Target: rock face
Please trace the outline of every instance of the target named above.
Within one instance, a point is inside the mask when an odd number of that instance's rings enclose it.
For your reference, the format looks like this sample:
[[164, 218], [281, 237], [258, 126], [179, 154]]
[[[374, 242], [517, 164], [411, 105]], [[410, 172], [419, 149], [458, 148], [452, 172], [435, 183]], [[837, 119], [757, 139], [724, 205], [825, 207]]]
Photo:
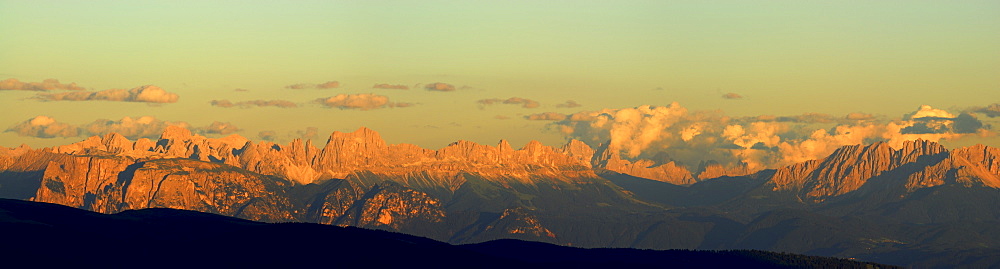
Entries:
[[677, 185], [689, 185], [695, 183], [696, 181], [691, 172], [684, 167], [678, 165], [672, 161], [659, 164], [651, 160], [638, 160], [634, 162], [622, 159], [618, 149], [602, 146], [593, 159], [593, 166], [616, 172], [633, 176], [665, 182]]
[[768, 184], [775, 191], [790, 191], [798, 194], [799, 199], [813, 203], [822, 202], [828, 198], [845, 194], [857, 190], [875, 178], [890, 173], [894, 177], [906, 177], [906, 182], [891, 186], [882, 186], [888, 188], [904, 188], [908, 193], [921, 188], [939, 186], [950, 182], [971, 186], [1000, 188], [997, 166], [998, 149], [980, 145], [958, 149], [950, 152], [939, 144], [929, 140], [906, 141], [901, 149], [895, 150], [880, 142], [866, 146], [858, 145], [842, 147], [826, 158], [797, 164], [777, 169]]
[[699, 181], [723, 177], [734, 177], [748, 175], [755, 171], [750, 170], [747, 163], [742, 162], [730, 168], [726, 168], [720, 163], [713, 161], [709, 161], [701, 164], [699, 166], [698, 172], [696, 176]]
[[187, 159], [163, 159], [137, 162], [129, 157], [101, 156], [74, 156], [63, 160], [50, 162], [34, 200], [61, 204], [103, 213], [115, 213], [131, 209], [154, 208], [169, 208], [193, 210], [262, 221], [291, 221], [296, 219], [292, 214], [292, 206], [284, 192], [289, 183], [226, 165]]
[[506, 141], [502, 141], [496, 146], [488, 146], [466, 141], [459, 141], [439, 150], [430, 150], [407, 144], [387, 145], [378, 133], [365, 127], [350, 133], [334, 132], [322, 148], [315, 148], [310, 141], [295, 140], [286, 146], [267, 142], [254, 144], [236, 134], [218, 140], [195, 135], [183, 128], [170, 126], [156, 142], [143, 139], [132, 142], [117, 134], [109, 134], [103, 137], [93, 137], [81, 142], [54, 148], [52, 152], [79, 155], [99, 152], [140, 159], [185, 158], [232, 165], [261, 174], [279, 176], [303, 184], [334, 178], [342, 179], [353, 173], [365, 171], [388, 176], [399, 176], [428, 171], [441, 179], [452, 178], [461, 173], [475, 173], [488, 178], [527, 182], [541, 178], [571, 181], [597, 177], [590, 169], [589, 160], [594, 151], [582, 142], [573, 140], [561, 148], [547, 147], [536, 141], [532, 141], [522, 148], [514, 151]]
[[412, 225], [417, 222], [428, 223], [438, 223], [443, 222], [446, 215], [440, 200], [431, 197], [425, 193], [413, 190], [393, 182], [384, 182], [377, 185], [359, 199], [338, 218], [334, 224], [342, 226], [349, 226], [379, 228], [389, 228], [389, 230], [405, 230], [404, 225]]

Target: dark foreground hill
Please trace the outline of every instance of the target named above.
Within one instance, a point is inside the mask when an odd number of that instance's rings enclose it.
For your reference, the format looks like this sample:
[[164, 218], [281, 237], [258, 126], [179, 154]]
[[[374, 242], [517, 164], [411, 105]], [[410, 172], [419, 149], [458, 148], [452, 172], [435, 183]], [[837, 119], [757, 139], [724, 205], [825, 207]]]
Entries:
[[747, 268], [896, 268], [891, 266], [840, 259], [759, 251], [715, 251], [608, 249], [584, 249], [515, 240], [504, 240], [457, 246], [405, 234], [357, 228], [303, 223], [284, 223], [270, 224], [199, 212], [169, 209], [143, 209], [111, 214], [102, 214], [53, 204], [0, 199], [0, 229], [4, 235], [0, 250], [4, 263], [48, 267], [148, 268], [153, 267], [276, 267], [317, 266], [330, 267], [361, 266], [379, 268], [391, 267], [478, 268], [516, 268], [552, 266], [595, 267], [644, 266], [698, 268], [740, 267]]

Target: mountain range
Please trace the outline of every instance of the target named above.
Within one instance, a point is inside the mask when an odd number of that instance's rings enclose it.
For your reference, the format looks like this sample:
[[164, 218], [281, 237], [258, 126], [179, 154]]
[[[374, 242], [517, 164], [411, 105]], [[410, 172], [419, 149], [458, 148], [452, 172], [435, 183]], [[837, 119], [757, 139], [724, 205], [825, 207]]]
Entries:
[[301, 222], [368, 228], [416, 235], [454, 244], [473, 244], [499, 239], [516, 239], [591, 248], [690, 249], [752, 249], [848, 258], [915, 267], [1000, 266], [1000, 189], [1000, 149], [982, 145], [949, 150], [937, 143], [923, 140], [909, 141], [896, 150], [884, 143], [844, 146], [826, 157], [775, 169], [752, 171], [741, 165], [727, 167], [710, 161], [693, 167], [663, 158], [640, 160], [623, 158], [618, 149], [571, 140], [562, 147], [550, 147], [534, 141], [517, 150], [504, 140], [494, 147], [461, 140], [436, 151], [405, 144], [388, 145], [375, 131], [365, 128], [349, 133], [334, 132], [322, 147], [297, 139], [286, 145], [252, 141], [236, 135], [216, 139], [195, 135], [183, 128], [171, 126], [157, 139], [130, 140], [116, 133], [92, 137], [77, 143], [45, 149], [0, 148], [0, 197], [59, 204], [110, 215], [153, 207], [190, 210], [270, 223]]

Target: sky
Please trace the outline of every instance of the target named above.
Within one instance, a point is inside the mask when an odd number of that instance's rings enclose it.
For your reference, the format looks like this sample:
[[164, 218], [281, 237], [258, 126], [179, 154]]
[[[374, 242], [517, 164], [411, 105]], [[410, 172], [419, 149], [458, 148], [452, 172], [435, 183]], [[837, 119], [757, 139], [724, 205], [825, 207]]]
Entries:
[[304, 136], [322, 143], [332, 131], [352, 131], [364, 126], [378, 131], [390, 144], [409, 143], [436, 150], [458, 139], [493, 145], [505, 138], [516, 147], [535, 139], [547, 145], [561, 145], [569, 139], [615, 146], [630, 158], [651, 157], [660, 151], [689, 164], [715, 158], [769, 167], [820, 156], [841, 145], [886, 141], [894, 145], [917, 138], [934, 140], [955, 147], [980, 143], [1000, 147], [996, 133], [1000, 119], [1000, 84], [1000, 1], [360, 1], [0, 1], [0, 130], [0, 147], [63, 145], [112, 131], [126, 133], [130, 139], [155, 138], [166, 125], [182, 125], [211, 138], [235, 134], [257, 141], [266, 140], [282, 143]]

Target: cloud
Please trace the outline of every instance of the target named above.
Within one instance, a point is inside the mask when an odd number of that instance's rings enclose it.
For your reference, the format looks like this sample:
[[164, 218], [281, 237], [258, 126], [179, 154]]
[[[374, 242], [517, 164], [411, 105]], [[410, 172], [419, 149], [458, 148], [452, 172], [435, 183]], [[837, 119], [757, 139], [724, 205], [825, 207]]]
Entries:
[[871, 114], [863, 113], [859, 113], [855, 112], [857, 113], [850, 113], [845, 116], [845, 119], [853, 121], [858, 121], [873, 120], [876, 118]]
[[571, 100], [567, 100], [565, 103], [556, 105], [557, 108], [574, 108], [582, 106], [575, 101]]
[[316, 88], [321, 89], [325, 89], [336, 88], [340, 87], [340, 85], [339, 81], [329, 81], [324, 83], [318, 84], [317, 83]]
[[37, 116], [13, 127], [7, 130], [9, 132], [16, 132], [20, 135], [44, 138], [102, 135], [113, 132], [119, 133], [130, 139], [146, 138], [155, 139], [160, 135], [167, 126], [174, 125], [189, 128], [188, 124], [184, 122], [176, 122], [162, 121], [150, 116], [145, 116], [134, 119], [130, 117], [125, 117], [119, 120], [111, 120], [101, 119], [81, 126], [77, 126], [59, 122], [50, 117], [44, 116]]
[[722, 98], [727, 99], [741, 99], [745, 97], [739, 94], [730, 92], [731, 93], [729, 93], [722, 95]]
[[316, 127], [308, 127], [304, 130], [300, 130], [295, 132], [302, 138], [305, 139], [314, 139], [318, 138], [318, 128]]
[[175, 103], [179, 98], [178, 94], [168, 92], [159, 87], [152, 85], [145, 85], [128, 90], [116, 89], [112, 89], [94, 92], [78, 91], [80, 92], [69, 92], [46, 94], [48, 93], [40, 93], [34, 98], [46, 101], [93, 101], [100, 100], [113, 101], [136, 102], [159, 103]]
[[189, 124], [185, 122], [181, 122], [163, 121], [151, 116], [143, 116], [138, 118], [124, 117], [119, 120], [113, 120], [101, 119], [85, 125], [81, 127], [85, 136], [102, 135], [113, 132], [118, 133], [130, 139], [147, 138], [156, 140], [168, 126], [179, 126], [185, 128], [190, 128]]
[[226, 135], [234, 133], [242, 130], [229, 122], [223, 122], [215, 121], [208, 126], [195, 128], [193, 131], [202, 134], [215, 134]]
[[328, 82], [317, 84], [305, 83], [301, 83], [289, 85], [285, 86], [286, 89], [307, 89], [311, 88], [322, 89], [328, 89], [341, 87], [339, 81], [328, 81]]
[[303, 89], [310, 88], [314, 87], [314, 85], [306, 84], [292, 84], [294, 85], [289, 85], [284, 88], [289, 89]]
[[525, 116], [524, 118], [530, 120], [540, 120], [557, 121], [561, 121], [566, 119], [567, 117], [566, 115], [554, 112], [544, 112], [546, 113], [533, 114]]
[[992, 118], [993, 117], [1000, 117], [1000, 103], [995, 103], [986, 107], [976, 108], [972, 110], [973, 112], [982, 113]]
[[283, 108], [294, 108], [298, 106], [291, 101], [281, 100], [258, 100], [244, 101], [233, 103], [228, 100], [213, 100], [210, 102], [212, 106], [227, 108], [234, 107], [246, 108], [253, 107], [262, 107], [271, 106]]
[[773, 168], [803, 161], [825, 157], [841, 146], [883, 141], [898, 149], [906, 141], [920, 139], [935, 141], [959, 139], [968, 135], [996, 135], [972, 113], [962, 113], [957, 116], [947, 111], [924, 106], [895, 120], [880, 120], [868, 114], [854, 113], [839, 117], [816, 113], [788, 116], [729, 117], [718, 111], [690, 111], [676, 103], [666, 106], [641, 106], [632, 108], [606, 109], [568, 114], [561, 114], [552, 112], [529, 115], [525, 119], [554, 121], [548, 125], [568, 138], [578, 139], [594, 147], [604, 145], [628, 158], [650, 158], [665, 153], [673, 160], [694, 170], [703, 161], [715, 161], [733, 167], [744, 163], [751, 169]]
[[14, 132], [21, 136], [26, 136], [42, 138], [69, 137], [75, 137], [79, 135], [79, 128], [65, 123], [58, 122], [53, 118], [46, 116], [38, 116], [20, 123], [5, 130], [5, 132]]
[[274, 131], [266, 130], [265, 131], [261, 131], [258, 133], [258, 137], [263, 140], [272, 141], [276, 140], [278, 134]]
[[432, 83], [424, 85], [425, 90], [436, 91], [444, 91], [446, 92], [455, 91], [456, 89], [454, 85], [440, 82], [435, 82], [437, 83]]
[[836, 121], [836, 117], [827, 114], [817, 113], [804, 113], [806, 114], [787, 116], [778, 116], [766, 115], [756, 116], [756, 120], [763, 121], [790, 122], [795, 123], [828, 123]]
[[215, 134], [228, 135], [242, 130], [227, 122], [214, 122], [207, 126], [192, 129], [188, 123], [181, 121], [164, 121], [151, 116], [143, 116], [135, 118], [126, 116], [119, 120], [99, 119], [87, 124], [79, 126], [59, 122], [49, 116], [37, 116], [8, 129], [7, 132], [15, 132], [23, 136], [30, 136], [43, 138], [89, 136], [99, 136], [114, 132], [133, 140], [141, 138], [157, 139], [168, 126], [177, 126], [194, 131], [200, 134]]
[[536, 101], [528, 99], [517, 97], [510, 97], [512, 98], [504, 99], [495, 98], [489, 99], [481, 99], [476, 102], [482, 105], [507, 104], [511, 104], [520, 105], [524, 108], [536, 108], [541, 105]]
[[910, 119], [929, 118], [954, 118], [954, 115], [944, 110], [934, 108], [928, 105], [921, 105], [918, 110], [911, 113], [906, 114], [905, 117]]
[[56, 79], [46, 79], [41, 82], [22, 82], [13, 78], [4, 80], [0, 81], [0, 90], [16, 90], [37, 91], [60, 90], [86, 90], [83, 88], [76, 85], [76, 83], [62, 84]]
[[397, 89], [406, 90], [410, 89], [410, 87], [405, 85], [398, 84], [392, 85], [394, 84], [388, 84], [382, 83], [380, 84], [376, 84], [371, 88], [382, 89]]
[[326, 98], [320, 98], [314, 101], [328, 107], [343, 109], [355, 109], [366, 110], [383, 108], [388, 107], [409, 107], [414, 105], [411, 103], [396, 103], [390, 102], [388, 97], [374, 94], [338, 94], [338, 95]]

